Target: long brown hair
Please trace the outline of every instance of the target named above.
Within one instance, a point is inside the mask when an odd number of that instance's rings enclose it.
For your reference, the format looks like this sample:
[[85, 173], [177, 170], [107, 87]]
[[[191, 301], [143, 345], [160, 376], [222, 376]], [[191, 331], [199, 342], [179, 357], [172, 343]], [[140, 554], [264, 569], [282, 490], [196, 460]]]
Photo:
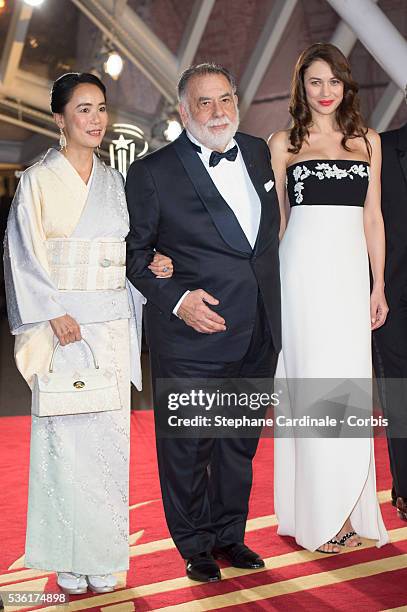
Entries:
[[309, 137], [309, 128], [312, 123], [312, 115], [306, 97], [304, 82], [304, 74], [307, 68], [316, 60], [322, 60], [328, 63], [335, 77], [343, 83], [344, 87], [343, 100], [336, 110], [336, 119], [338, 127], [343, 134], [341, 145], [347, 152], [352, 150], [347, 144], [348, 139], [360, 137], [364, 139], [369, 157], [371, 156], [371, 147], [366, 135], [368, 130], [360, 113], [360, 102], [358, 94], [358, 85], [352, 78], [350, 65], [347, 59], [337, 47], [329, 43], [316, 43], [304, 50], [297, 61], [292, 79], [289, 111], [293, 119], [293, 123], [290, 133], [290, 140], [291, 146], [288, 150], [293, 153], [298, 154], [305, 139]]

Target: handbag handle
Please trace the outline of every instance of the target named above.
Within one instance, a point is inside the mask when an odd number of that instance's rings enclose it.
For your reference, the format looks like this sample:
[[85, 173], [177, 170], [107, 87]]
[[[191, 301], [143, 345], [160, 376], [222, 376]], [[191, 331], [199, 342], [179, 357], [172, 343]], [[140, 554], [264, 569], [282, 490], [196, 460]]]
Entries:
[[[60, 341], [58, 340], [53, 350], [49, 367], [49, 373], [53, 373], [53, 369], [55, 356], [57, 351], [60, 347]], [[95, 369], [99, 369], [99, 366], [94, 352], [92, 348], [88, 342], [87, 342], [83, 337], [81, 341], [82, 341], [86, 344], [90, 351], [91, 352], [95, 368]]]

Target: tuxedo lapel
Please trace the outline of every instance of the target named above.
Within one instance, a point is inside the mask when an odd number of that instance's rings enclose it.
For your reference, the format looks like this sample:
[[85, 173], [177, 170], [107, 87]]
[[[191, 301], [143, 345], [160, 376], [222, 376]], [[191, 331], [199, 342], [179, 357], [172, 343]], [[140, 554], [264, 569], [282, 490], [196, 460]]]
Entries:
[[235, 250], [248, 254], [252, 254], [252, 249], [234, 213], [218, 191], [184, 131], [180, 136], [173, 144], [183, 166], [201, 200], [211, 217], [218, 231], [227, 244]]
[[241, 137], [239, 133], [236, 133], [235, 138], [240, 150], [248, 173], [254, 187], [259, 197], [261, 205], [261, 214], [259, 228], [256, 241], [254, 248], [254, 253], [257, 254], [268, 244], [270, 232], [270, 228], [272, 223], [271, 214], [271, 207], [268, 201], [270, 195], [265, 189], [260, 172], [260, 160], [255, 160], [250, 149]]
[[399, 130], [398, 135], [398, 141], [397, 148], [399, 161], [407, 184], [407, 123]]

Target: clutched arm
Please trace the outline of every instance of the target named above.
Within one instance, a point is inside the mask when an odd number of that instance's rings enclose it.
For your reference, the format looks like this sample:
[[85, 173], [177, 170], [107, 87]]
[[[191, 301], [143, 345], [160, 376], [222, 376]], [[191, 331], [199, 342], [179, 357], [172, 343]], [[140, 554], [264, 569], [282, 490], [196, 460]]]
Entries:
[[[174, 278], [167, 273], [173, 269], [165, 264], [161, 266], [161, 270], [154, 264], [155, 250], [157, 246], [159, 221], [160, 214], [158, 198], [153, 179], [144, 161], [137, 161], [132, 164], [127, 175], [126, 186], [126, 193], [130, 219], [130, 231], [127, 237], [127, 276], [129, 280], [145, 297], [163, 311], [170, 318], [173, 314], [174, 307], [185, 292], [185, 288], [181, 287]], [[165, 277], [158, 281], [154, 275], [157, 271], [159, 276]], [[163, 270], [163, 267], [169, 267], [168, 271]]]
[[170, 278], [173, 274], [174, 269], [172, 259], [158, 252], [155, 252], [153, 260], [148, 267], [154, 275], [158, 278]]
[[[41, 324], [49, 323], [62, 345], [81, 340], [80, 326], [66, 311], [59, 300], [59, 293], [50, 276], [46, 246], [46, 238], [41, 219], [41, 190], [34, 170], [30, 170], [22, 175], [10, 209], [4, 245], [4, 268], [8, 315], [11, 332], [16, 336]], [[171, 260], [157, 258], [160, 265], [173, 269]]]
[[[51, 327], [61, 344], [63, 346], [67, 344], [81, 340], [82, 336], [81, 335], [80, 327], [76, 321], [70, 315], [67, 314], [50, 320]], [[168, 278], [172, 276], [173, 272], [173, 265], [171, 259], [157, 252], [154, 256], [153, 260], [149, 267], [153, 273], [158, 278]]]
[[127, 240], [127, 276], [130, 281], [145, 297], [159, 308], [169, 318], [176, 315], [188, 325], [200, 333], [215, 333], [226, 329], [225, 320], [208, 306], [219, 304], [218, 300], [202, 289], [198, 289], [190, 291], [178, 284], [176, 277], [168, 276], [159, 282], [155, 280], [153, 273], [159, 271], [159, 266], [151, 265], [157, 245], [160, 219], [160, 204], [154, 180], [144, 160], [133, 163], [127, 175], [126, 186], [126, 193], [130, 219], [130, 230]]

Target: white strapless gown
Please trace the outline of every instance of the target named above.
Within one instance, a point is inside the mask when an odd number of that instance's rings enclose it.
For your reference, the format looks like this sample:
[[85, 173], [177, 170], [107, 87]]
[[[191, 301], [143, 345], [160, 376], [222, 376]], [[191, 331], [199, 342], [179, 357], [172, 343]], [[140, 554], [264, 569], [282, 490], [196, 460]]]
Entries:
[[[281, 266], [283, 346], [275, 378], [331, 378], [370, 379], [372, 375], [371, 350], [369, 267], [363, 224], [363, 207], [355, 205], [316, 205], [294, 205], [280, 249]], [[350, 515], [353, 528], [362, 537], [377, 540], [377, 547], [385, 544], [388, 539], [377, 499], [373, 440], [369, 438], [275, 438], [275, 508], [279, 524], [278, 534], [293, 536], [302, 547], [313, 551], [336, 535]], [[363, 173], [350, 178], [349, 161], [345, 165], [345, 175], [338, 177], [328, 173], [324, 180], [313, 170], [316, 162], [304, 162], [305, 175], [297, 170], [295, 178], [291, 175], [291, 187], [302, 180], [302, 188], [290, 190], [290, 174], [288, 181], [290, 199], [297, 198], [296, 203], [307, 202], [323, 182], [326, 189], [343, 191], [349, 189], [362, 189]], [[335, 193], [334, 202], [338, 196], [351, 199], [350, 195]]]

